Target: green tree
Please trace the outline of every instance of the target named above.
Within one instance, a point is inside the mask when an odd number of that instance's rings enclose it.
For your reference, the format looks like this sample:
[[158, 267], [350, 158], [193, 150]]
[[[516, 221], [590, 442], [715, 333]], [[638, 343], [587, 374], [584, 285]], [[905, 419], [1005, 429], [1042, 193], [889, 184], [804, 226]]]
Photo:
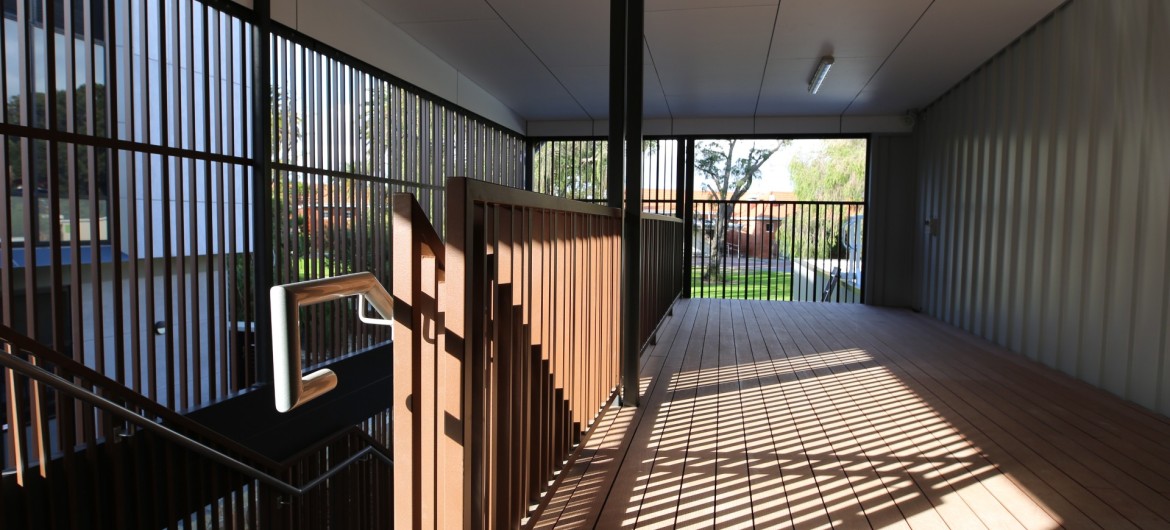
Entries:
[[604, 200], [606, 196], [608, 155], [607, 144], [604, 140], [542, 141], [535, 146], [533, 162], [534, 189], [539, 192], [561, 197], [581, 200], [598, 201]]
[[806, 201], [863, 201], [865, 186], [866, 141], [862, 139], [845, 139], [843, 140], [825, 140], [823, 149], [794, 157], [790, 165], [790, 172], [797, 200]]
[[[768, 142], [732, 140], [700, 141], [695, 146], [695, 163], [696, 177], [701, 184], [701, 189], [709, 193], [714, 199], [733, 202], [741, 199], [760, 175], [760, 168], [782, 147], [790, 144], [791, 140], [780, 140]], [[722, 261], [725, 254], [726, 231], [734, 206], [729, 202], [718, 205], [710, 236], [704, 235], [709, 239], [707, 267], [702, 276], [703, 281], [722, 280], [717, 277], [722, 269]], [[746, 146], [746, 154], [741, 150]]]
[[[866, 143], [865, 139], [843, 139], [839, 140], [825, 140], [821, 149], [794, 157], [790, 165], [790, 173], [797, 201], [863, 201], [865, 189]], [[851, 210], [845, 215], [834, 209], [825, 207], [792, 216], [795, 226], [793, 230], [803, 245], [797, 245], [811, 258], [840, 258], [847, 254], [844, 244], [841, 222], [859, 210]], [[781, 241], [781, 248], [789, 248], [788, 242]], [[789, 237], [786, 231], [782, 237]]]

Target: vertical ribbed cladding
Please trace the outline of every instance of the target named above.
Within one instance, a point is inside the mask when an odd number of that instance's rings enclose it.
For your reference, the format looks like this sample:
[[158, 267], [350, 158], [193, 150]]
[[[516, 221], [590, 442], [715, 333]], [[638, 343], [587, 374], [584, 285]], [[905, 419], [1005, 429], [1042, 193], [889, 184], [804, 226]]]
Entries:
[[921, 307], [927, 313], [1162, 413], [1170, 411], [1167, 338], [1170, 292], [1164, 269], [1170, 249], [1166, 204], [1170, 197], [1166, 149], [1170, 109], [1162, 96], [1170, 87], [1168, 6], [1156, 1], [1113, 3], [1078, 0], [1067, 4], [925, 111], [916, 131], [919, 156], [919, 223], [938, 218], [937, 236], [926, 229], [919, 231]]

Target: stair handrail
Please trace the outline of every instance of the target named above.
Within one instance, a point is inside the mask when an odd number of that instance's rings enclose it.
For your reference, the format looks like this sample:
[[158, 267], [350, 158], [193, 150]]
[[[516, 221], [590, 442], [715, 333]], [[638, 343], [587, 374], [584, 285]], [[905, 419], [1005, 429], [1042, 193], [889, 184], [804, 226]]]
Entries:
[[[358, 296], [358, 316], [363, 323], [393, 326], [393, 299], [375, 275], [367, 271], [350, 274], [273, 286], [270, 291], [275, 408], [283, 414], [328, 392], [337, 386], [337, 375], [326, 367], [307, 374], [302, 374], [299, 309], [304, 306], [354, 296]], [[380, 315], [380, 319], [368, 317], [364, 312], [367, 300]], [[393, 341], [393, 327], [391, 327], [391, 341]]]
[[[354, 463], [370, 455], [383, 461], [392, 467], [394, 461], [374, 444], [370, 443], [357, 452], [301, 486], [296, 486], [153, 420], [83, 387], [7, 351], [0, 351], [0, 365], [54, 388], [58, 391], [115, 415], [148, 431], [228, 468], [266, 484], [283, 493], [299, 496], [306, 493]], [[24, 349], [23, 345], [17, 344], [23, 336], [0, 324], [0, 332], [11, 332], [18, 340], [3, 339]]]
[[[244, 445], [137, 392], [66, 355], [62, 354], [7, 326], [0, 324], [0, 341], [6, 342], [36, 359], [45, 361], [66, 374], [86, 380], [105, 394], [112, 396], [155, 417], [158, 421], [153, 421], [139, 413], [129, 411], [136, 416], [157, 425], [170, 424], [188, 432], [192, 435], [182, 435], [197, 443], [209, 447], [191, 436], [198, 436], [240, 455], [271, 471], [284, 471], [301, 458], [346, 435], [357, 434], [369, 446], [361, 450], [378, 452], [383, 461], [392, 462], [388, 449], [359, 428], [351, 427], [303, 449], [298, 453], [282, 461], [277, 461]], [[68, 385], [103, 399], [108, 399], [47, 370], [41, 369]], [[0, 348], [0, 358], [12, 357], [39, 368]], [[340, 469], [351, 462], [346, 461], [335, 469]], [[131, 409], [118, 405], [124, 410]]]
[[[35, 358], [47, 362], [66, 374], [87, 380], [94, 386], [101, 388], [103, 392], [150, 414], [166, 423], [174, 425], [212, 441], [271, 469], [283, 469], [287, 464], [278, 462], [145, 396], [135, 391], [80, 362], [45, 346], [31, 338], [7, 326], [0, 324], [0, 340], [5, 341]], [[9, 352], [0, 352], [11, 355]]]

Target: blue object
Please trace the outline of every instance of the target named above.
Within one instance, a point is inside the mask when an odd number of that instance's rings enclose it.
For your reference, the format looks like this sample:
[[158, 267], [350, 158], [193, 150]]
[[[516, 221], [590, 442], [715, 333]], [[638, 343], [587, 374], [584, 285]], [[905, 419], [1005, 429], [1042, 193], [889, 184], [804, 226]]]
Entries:
[[[57, 248], [46, 246], [36, 246], [33, 255], [35, 265], [39, 267], [48, 267], [54, 259], [54, 253], [58, 253], [61, 266], [71, 266], [73, 262], [72, 248], [65, 246]], [[115, 261], [115, 255], [111, 245], [101, 245], [98, 250], [98, 263], [110, 263], [116, 261], [127, 261], [130, 257], [123, 252]], [[12, 268], [24, 268], [29, 264], [24, 247], [13, 247], [11, 251]], [[93, 263], [93, 250], [88, 244], [79, 248], [78, 259], [79, 264], [84, 265]], [[4, 267], [4, 263], [0, 262], [0, 267]]]

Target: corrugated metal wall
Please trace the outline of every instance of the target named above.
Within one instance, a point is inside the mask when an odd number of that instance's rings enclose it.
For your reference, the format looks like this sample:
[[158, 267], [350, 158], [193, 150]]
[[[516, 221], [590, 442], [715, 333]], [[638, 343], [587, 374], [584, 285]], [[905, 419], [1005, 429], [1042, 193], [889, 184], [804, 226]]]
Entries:
[[1166, 343], [1170, 321], [1170, 229], [1170, 101], [1170, 2], [1159, 0], [1075, 0], [1019, 40], [926, 111], [916, 130], [919, 147], [919, 221], [938, 219], [933, 227], [919, 230], [923, 311], [1164, 414], [1170, 412], [1170, 353]]

